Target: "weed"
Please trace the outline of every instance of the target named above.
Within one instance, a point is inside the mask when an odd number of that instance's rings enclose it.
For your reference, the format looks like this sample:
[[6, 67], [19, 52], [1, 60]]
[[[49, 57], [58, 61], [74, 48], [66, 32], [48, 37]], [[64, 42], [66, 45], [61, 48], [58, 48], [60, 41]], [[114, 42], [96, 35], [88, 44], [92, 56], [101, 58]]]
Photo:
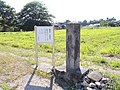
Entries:
[[112, 61], [111, 65], [109, 65], [115, 68], [120, 68], [120, 62], [118, 61]]
[[10, 90], [7, 84], [1, 84], [0, 87], [4, 90]]
[[42, 76], [44, 78], [51, 78], [51, 74], [49, 73], [43, 72], [42, 70], [38, 70], [37, 69], [36, 74]]
[[15, 80], [19, 77], [27, 73], [28, 72], [30, 72], [30, 67], [27, 62], [23, 59], [8, 55], [1, 55], [0, 53], [0, 75], [3, 77], [1, 81], [4, 82], [10, 82]]
[[120, 76], [112, 74], [107, 73], [108, 77], [110, 78], [111, 82], [109, 82], [110, 90], [120, 90]]

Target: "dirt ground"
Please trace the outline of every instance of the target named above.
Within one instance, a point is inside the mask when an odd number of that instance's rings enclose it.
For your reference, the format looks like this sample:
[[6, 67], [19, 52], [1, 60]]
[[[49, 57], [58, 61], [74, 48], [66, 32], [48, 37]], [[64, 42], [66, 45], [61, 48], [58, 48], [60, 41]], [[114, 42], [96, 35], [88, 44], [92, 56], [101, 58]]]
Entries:
[[[55, 90], [63, 90], [63, 88], [62, 88], [58, 85], [55, 83], [54, 82], [54, 78], [46, 79], [48, 78], [43, 78], [42, 76], [38, 75], [35, 74], [35, 69], [34, 71], [35, 66], [36, 65], [32, 66], [31, 67], [33, 68], [32, 73], [28, 72], [25, 73], [14, 80], [10, 82], [6, 82], [7, 85], [13, 89], [11, 90], [52, 90], [50, 89]], [[46, 57], [42, 57], [38, 59], [41, 61], [41, 64], [39, 64], [38, 69], [43, 70], [41, 71], [47, 72], [47, 73], [51, 71], [52, 67], [52, 65], [45, 62], [47, 61], [44, 60], [50, 61], [50, 59]], [[93, 65], [87, 68], [99, 70], [104, 72], [105, 71], [106, 71], [120, 75], [120, 70], [112, 70], [111, 68], [103, 67], [95, 65]], [[65, 70], [65, 69], [66, 64], [64, 60], [64, 64], [56, 67], [57, 69], [61, 70]], [[16, 55], [10, 54], [8, 54], [12, 57], [17, 57]], [[0, 53], [2, 56], [2, 54], [4, 55], [8, 55], [5, 53]], [[28, 67], [24, 66], [24, 63], [23, 66], [20, 66], [26, 68]], [[24, 57], [19, 57], [18, 55], [18, 58], [22, 58]], [[113, 59], [111, 58], [106, 58], [109, 59]], [[4, 78], [3, 76], [2, 78]]]
[[[50, 85], [51, 81], [50, 79], [43, 78], [40, 76], [38, 76], [34, 74], [35, 75], [27, 74], [23, 76], [11, 83], [10, 84], [13, 88], [12, 84], [13, 86], [16, 82], [17, 84], [17, 88], [14, 89], [16, 90], [51, 90], [51, 89]], [[53, 84], [52, 86], [53, 90], [63, 90], [63, 89], [54, 83]]]
[[[5, 62], [5, 65], [8, 64], [4, 69], [9, 71], [7, 72], [6, 70], [4, 74], [3, 75], [1, 71], [0, 72], [1, 72], [0, 75], [0, 84], [2, 84], [3, 83], [8, 85], [11, 90], [52, 90], [50, 89], [55, 90], [63, 90], [60, 86], [55, 83], [54, 82], [54, 78], [46, 79], [48, 78], [43, 78], [42, 76], [38, 75], [35, 74], [36, 69], [35, 71], [34, 67], [35, 68], [34, 66], [36, 65], [32, 66], [31, 65], [32, 69], [31, 72], [27, 71], [26, 72], [27, 68], [29, 68], [26, 63], [24, 63], [24, 60], [23, 61], [21, 60], [18, 59], [23, 59], [23, 58], [24, 57], [19, 57], [19, 56], [8, 53], [2, 53], [1, 51], [0, 56], [4, 58], [0, 58], [1, 59], [0, 62], [3, 66]], [[45, 57], [42, 57], [38, 59], [42, 62], [40, 63], [37, 69], [37, 70], [39, 69], [45, 72], [50, 72], [52, 68], [52, 65], [51, 65], [47, 63], [45, 63], [45, 60], [49, 61], [51, 60]], [[12, 80], [6, 79], [8, 80], [4, 80], [2, 79], [9, 78], [10, 78], [10, 75], [13, 77], [17, 77], [15, 78]], [[8, 70], [9, 68], [11, 68], [9, 69], [17, 68], [13, 70], [15, 71], [11, 70]], [[19, 73], [21, 75], [16, 76], [16, 74], [15, 73]], [[0, 67], [0, 69], [4, 68], [2, 67]], [[11, 74], [7, 74], [9, 73], [10, 71], [10, 73]], [[14, 73], [11, 73], [11, 72], [15, 72]], [[9, 61], [8, 63], [7, 60]], [[9, 60], [7, 59], [11, 59]], [[19, 62], [21, 61], [21, 63]], [[12, 64], [12, 68], [11, 66]], [[18, 58], [15, 58], [16, 57]], [[15, 59], [17, 60], [14, 60]], [[14, 66], [16, 67], [13, 67]], [[21, 68], [23, 69], [20, 69]]]

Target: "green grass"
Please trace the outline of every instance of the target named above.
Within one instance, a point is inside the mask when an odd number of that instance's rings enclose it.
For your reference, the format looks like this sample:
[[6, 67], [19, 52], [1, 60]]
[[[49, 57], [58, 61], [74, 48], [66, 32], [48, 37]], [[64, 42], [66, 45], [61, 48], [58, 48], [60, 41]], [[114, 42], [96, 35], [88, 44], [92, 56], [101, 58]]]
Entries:
[[[109, 60], [104, 57], [107, 56], [112, 55], [119, 58], [120, 58], [120, 27], [116, 27], [118, 28], [107, 28], [89, 29], [81, 29], [81, 36], [80, 40], [81, 44], [80, 47], [81, 65], [87, 67], [93, 65], [97, 65], [101, 67], [105, 67], [110, 68], [114, 70], [119, 70], [120, 68], [120, 61], [115, 59], [116, 60]], [[14, 54], [14, 55], [26, 58], [28, 58], [23, 60], [25, 65], [27, 64], [24, 62], [28, 62], [29, 65], [34, 65], [35, 63], [34, 56], [35, 58], [35, 45], [34, 32], [0, 32], [0, 52], [5, 52]], [[55, 33], [55, 54], [56, 66], [62, 65], [65, 59], [66, 47], [66, 31], [64, 30], [56, 30]], [[0, 58], [0, 74], [9, 74], [5, 72], [7, 71], [10, 72], [10, 73], [9, 77], [7, 77], [2, 81], [11, 80], [15, 80], [14, 74], [11, 74], [11, 67], [12, 68], [14, 68], [13, 70], [15, 70], [14, 65], [13, 67], [12, 67], [10, 63], [18, 61], [18, 62], [20, 61], [17, 57], [17, 60], [15, 57], [11, 57], [8, 54], [8, 57], [4, 55], [1, 55]], [[39, 55], [40, 57], [43, 56], [47, 57], [51, 59], [52, 48], [51, 50], [51, 48], [52, 46], [48, 44], [40, 44], [39, 47]], [[113, 80], [114, 85], [118, 88], [120, 87], [118, 84], [120, 81], [116, 82], [115, 81], [117, 76], [116, 75], [112, 75], [112, 77], [109, 73], [108, 77], [109, 75]], [[37, 74], [40, 75], [47, 77], [50, 77], [46, 73], [41, 71], [37, 71]], [[24, 74], [24, 70], [20, 69], [19, 68], [20, 75], [16, 75], [18, 76], [22, 75], [23, 72]], [[51, 62], [46, 62], [51, 64], [53, 63]], [[6, 67], [6, 64], [7, 65], [9, 66]], [[1, 69], [4, 67], [5, 69]], [[9, 57], [10, 57], [10, 59], [9, 61]], [[120, 76], [117, 77], [120, 78]]]
[[118, 77], [114, 75], [111, 77], [111, 80], [113, 80], [111, 84], [112, 84], [113, 88], [112, 86], [112, 90], [120, 90], [120, 77], [118, 75]]
[[40, 75], [44, 78], [51, 78], [51, 73], [47, 73], [40, 70], [37, 70], [35, 73], [38, 75]]
[[81, 33], [81, 53], [84, 54], [94, 55], [97, 54], [113, 54], [119, 56], [120, 54], [120, 36], [119, 38], [120, 33], [120, 29], [118, 28], [114, 28], [108, 29], [110, 28], [106, 28], [104, 29], [85, 30], [82, 30]]
[[112, 61], [110, 65], [111, 66], [115, 68], [120, 68], [120, 62], [116, 61]]
[[0, 87], [4, 90], [10, 90], [8, 85], [6, 84], [1, 84]]
[[[26, 74], [26, 73], [30, 73], [32, 69], [31, 69], [29, 61], [26, 60], [26, 59], [15, 57], [17, 56], [12, 56], [8, 54], [0, 54], [0, 87], [4, 89], [2, 90], [14, 90], [9, 88], [12, 88], [10, 87], [9, 87], [8, 83], [12, 82], [16, 80], [20, 77]], [[17, 86], [17, 83], [15, 83], [15, 86]]]
[[[86, 30], [81, 30], [81, 53], [84, 54], [90, 55], [101, 54], [113, 54], [117, 56], [120, 56], [120, 28], [103, 28], [99, 29], [95, 29], [91, 30], [92, 29]], [[14, 48], [25, 49], [29, 49], [34, 50], [35, 45], [34, 38], [34, 32], [4, 32], [0, 32], [0, 45], [14, 47]], [[66, 44], [66, 32], [65, 30], [59, 31], [61, 30], [57, 30], [56, 32], [55, 30], [55, 52], [64, 52], [65, 54]], [[47, 44], [43, 44], [45, 45], [39, 45], [39, 50], [44, 52], [46, 53], [50, 53], [52, 52], [51, 45]]]
[[[100, 56], [95, 56], [97, 55], [93, 56], [90, 56], [85, 55], [81, 56], [81, 62], [83, 66], [87, 66], [86, 65], [88, 66], [88, 65], [92, 64], [101, 65], [99, 66], [104, 66], [114, 69], [118, 70], [116, 69], [120, 69], [120, 61], [118, 60], [112, 59], [114, 60], [109, 60], [104, 57]], [[89, 62], [89, 64], [87, 65], [87, 63], [83, 64], [85, 63], [83, 62]]]
[[[116, 68], [120, 68], [119, 66], [119, 62], [114, 62], [116, 61], [111, 62], [110, 65], [109, 64], [109, 62], [101, 57], [101, 56], [108, 55], [112, 55], [116, 56], [120, 58], [120, 29], [119, 27], [117, 28], [108, 28], [90, 29], [85, 29], [81, 30], [81, 38], [80, 42], [81, 42], [80, 48], [81, 54], [81, 60], [84, 61], [88, 61], [88, 60], [97, 64], [107, 64], [105, 65], [110, 66]], [[34, 49], [35, 51], [35, 39], [34, 32], [0, 32], [0, 51], [3, 52], [9, 52], [22, 57], [29, 57], [32, 65], [36, 63], [32, 60], [31, 61], [31, 57], [34, 58], [35, 54]], [[64, 30], [56, 30], [55, 33], [55, 53], [60, 53], [58, 52], [64, 53], [66, 52], [66, 31]], [[39, 47], [39, 56], [44, 56], [50, 58], [51, 58], [52, 48], [51, 50], [51, 45], [47, 44], [40, 44]], [[63, 63], [63, 59], [65, 59], [65, 54], [63, 55], [64, 57], [60, 59], [58, 55], [55, 60], [57, 61], [56, 65], [60, 65]], [[85, 58], [82, 58], [83, 57]]]
[[109, 79], [111, 80], [108, 82], [109, 86], [110, 89], [108, 90], [120, 90], [120, 76], [116, 75], [115, 76], [112, 72], [112, 74], [108, 73], [105, 74], [107, 74]]

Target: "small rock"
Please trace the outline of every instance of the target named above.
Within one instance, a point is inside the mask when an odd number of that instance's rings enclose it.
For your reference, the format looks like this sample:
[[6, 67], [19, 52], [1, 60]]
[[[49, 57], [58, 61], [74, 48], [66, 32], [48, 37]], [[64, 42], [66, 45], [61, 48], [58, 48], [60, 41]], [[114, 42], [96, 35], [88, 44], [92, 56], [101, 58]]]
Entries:
[[95, 82], [96, 85], [99, 86], [101, 85], [100, 82]]
[[109, 81], [109, 78], [105, 78], [103, 77], [101, 81], [105, 84], [106, 83]]
[[99, 82], [95, 82], [95, 84], [99, 87], [97, 88], [102, 88], [101, 83]]
[[81, 66], [80, 68], [81, 72], [81, 73], [83, 76], [87, 74], [89, 71], [89, 69]]
[[82, 81], [84, 82], [80, 84], [84, 86], [84, 87], [88, 87], [89, 85], [86, 81]]
[[106, 86], [105, 84], [101, 84], [102, 89], [103, 87], [107, 87]]
[[91, 80], [88, 78], [84, 78], [85, 81], [89, 84]]
[[92, 88], [88, 87], [87, 86], [87, 90], [94, 90]]
[[96, 71], [94, 71], [88, 74], [88, 78], [90, 78], [92, 80], [97, 82], [101, 80], [103, 76], [102, 74]]
[[101, 90], [108, 90], [107, 87], [103, 87]]
[[92, 88], [94, 88], [96, 85], [97, 84], [91, 83], [88, 85]]

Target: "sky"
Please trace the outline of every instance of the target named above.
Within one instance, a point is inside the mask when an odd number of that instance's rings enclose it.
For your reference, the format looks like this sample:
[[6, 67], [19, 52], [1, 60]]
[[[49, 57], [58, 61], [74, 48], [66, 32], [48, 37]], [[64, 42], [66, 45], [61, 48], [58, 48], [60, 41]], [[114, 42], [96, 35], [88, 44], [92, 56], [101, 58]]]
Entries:
[[48, 9], [49, 13], [55, 16], [57, 18], [54, 18], [54, 22], [59, 21], [57, 22], [67, 21], [65, 20], [75, 21], [92, 20], [96, 19], [96, 20], [109, 18], [115, 17], [118, 20], [120, 20], [120, 7], [119, 3], [120, 5], [120, 0], [2, 0], [4, 1], [11, 6], [15, 8], [18, 13], [23, 7], [23, 6], [32, 1], [38, 1], [43, 3]]

